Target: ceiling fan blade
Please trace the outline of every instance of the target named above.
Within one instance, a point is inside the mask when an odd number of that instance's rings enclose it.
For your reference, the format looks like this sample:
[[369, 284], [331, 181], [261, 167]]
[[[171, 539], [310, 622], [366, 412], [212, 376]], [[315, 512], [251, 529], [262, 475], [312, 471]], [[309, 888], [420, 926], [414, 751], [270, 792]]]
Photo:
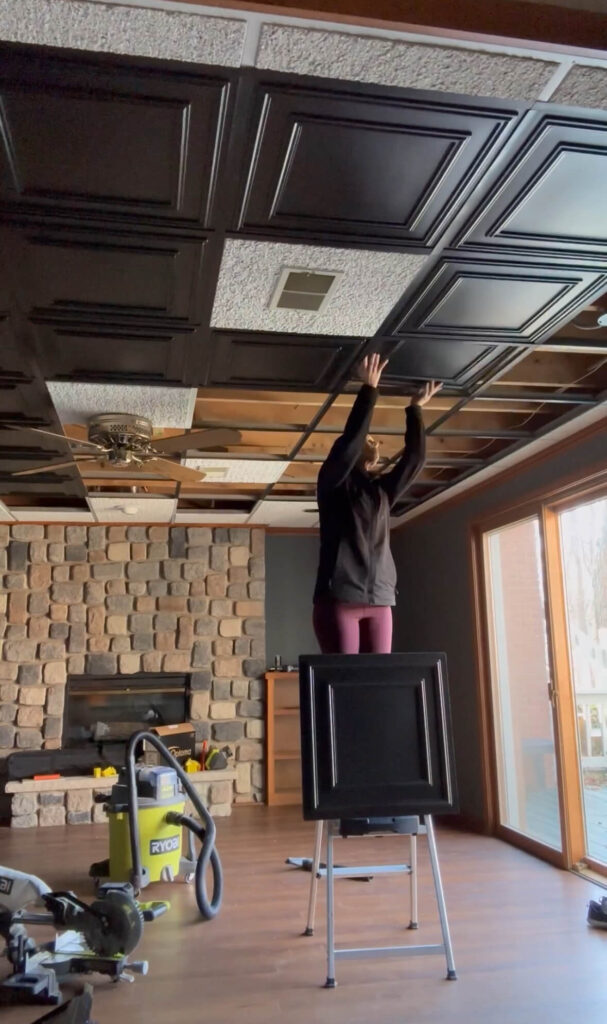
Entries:
[[148, 460], [145, 464], [145, 468], [174, 480], [185, 483], [201, 483], [205, 478], [205, 474], [183, 466], [179, 463], [160, 458]]
[[53, 463], [35, 467], [30, 469], [17, 471], [10, 475], [17, 477], [22, 476], [33, 475], [45, 472], [52, 472], [56, 470], [68, 467], [72, 467], [81, 461], [96, 461], [96, 456], [91, 455], [77, 457], [77, 461], [71, 460], [59, 463]]
[[81, 446], [93, 448], [103, 452], [107, 450], [100, 445], [90, 441], [76, 438], [39, 428], [12, 426], [9, 429], [23, 430], [24, 429], [30, 432], [40, 434], [72, 443]]
[[206, 449], [236, 444], [241, 440], [241, 432], [235, 429], [218, 427], [202, 429], [158, 440], [152, 442], [153, 448], [160, 452], [181, 452], [191, 449]]

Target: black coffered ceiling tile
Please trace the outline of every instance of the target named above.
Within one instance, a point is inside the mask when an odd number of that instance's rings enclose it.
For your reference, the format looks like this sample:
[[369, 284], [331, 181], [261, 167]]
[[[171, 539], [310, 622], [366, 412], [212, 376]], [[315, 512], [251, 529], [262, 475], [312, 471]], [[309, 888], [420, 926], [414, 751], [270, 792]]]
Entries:
[[355, 338], [219, 331], [214, 331], [211, 338], [212, 354], [207, 380], [208, 385], [259, 387], [286, 390], [330, 391], [345, 371], [362, 342]]
[[47, 460], [63, 461], [70, 458], [68, 443], [34, 433], [30, 428], [40, 428], [61, 434], [61, 427], [44, 383], [38, 375], [26, 349], [24, 338], [32, 332], [18, 312], [0, 313], [0, 494], [23, 493], [35, 493], [44, 484], [45, 493], [62, 493], [75, 496], [84, 495], [84, 488], [75, 465], [55, 474], [44, 473], [41, 479], [37, 477], [16, 478], [11, 475], [18, 470], [30, 468], [39, 455], [41, 465]]
[[607, 117], [603, 114], [592, 117], [559, 116], [550, 113], [543, 118], [517, 153], [492, 193], [489, 202], [485, 200], [463, 236], [464, 245], [539, 252], [607, 254]]
[[471, 342], [465, 342], [411, 339], [405, 341], [390, 355], [389, 362], [382, 376], [382, 382], [388, 385], [411, 381], [426, 381], [435, 380], [451, 386], [461, 387], [469, 384], [499, 358], [504, 347]]
[[144, 220], [177, 219], [209, 225], [216, 192], [219, 156], [222, 149], [232, 72], [210, 75], [151, 69], [131, 60], [129, 68], [119, 59], [108, 61], [14, 53], [4, 51], [0, 76], [1, 125], [3, 132], [0, 172], [0, 199], [49, 212], [86, 211], [88, 215]]
[[237, 229], [264, 236], [329, 242], [412, 247], [426, 246], [455, 213], [469, 179], [480, 162], [500, 140], [519, 112], [510, 105], [486, 105], [405, 98], [402, 91], [359, 87], [325, 89], [265, 79], [257, 83], [257, 99], [246, 165], [248, 169]]
[[0, 387], [6, 387], [31, 384], [33, 379], [31, 369], [25, 361], [23, 352], [17, 342], [10, 317], [8, 311], [0, 311]]
[[187, 322], [196, 319], [204, 242], [183, 240], [175, 237], [155, 237], [39, 228], [24, 231], [29, 261], [31, 308], [33, 313], [54, 317], [130, 317]]
[[131, 328], [120, 325], [37, 323], [35, 327], [38, 364], [43, 375], [48, 380], [75, 379], [81, 382], [108, 382], [130, 384], [188, 384], [189, 353], [200, 346], [200, 332], [178, 333], [169, 329], [135, 327]]
[[607, 286], [607, 269], [584, 266], [527, 264], [494, 260], [482, 262], [454, 259], [443, 260], [427, 280], [425, 286], [407, 305], [406, 311], [395, 318], [392, 333], [398, 335], [415, 333], [418, 338], [452, 339], [458, 341], [480, 340], [502, 342], [521, 340], [534, 342], [547, 335]]
[[48, 412], [39, 402], [39, 386], [35, 381], [16, 378], [8, 372], [3, 372], [0, 376], [0, 425], [50, 428]]

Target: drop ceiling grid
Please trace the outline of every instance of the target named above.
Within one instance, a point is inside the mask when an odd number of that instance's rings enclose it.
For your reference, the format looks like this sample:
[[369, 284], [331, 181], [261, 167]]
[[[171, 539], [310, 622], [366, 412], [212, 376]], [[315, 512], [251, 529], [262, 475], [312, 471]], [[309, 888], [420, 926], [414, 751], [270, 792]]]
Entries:
[[[436, 265], [438, 249], [431, 258], [417, 254], [363, 249], [258, 241], [230, 237], [226, 242], [212, 318], [213, 327], [229, 330], [260, 331], [298, 335], [308, 333], [339, 343], [340, 335], [359, 339], [359, 355], [366, 338], [373, 335], [404, 294], [414, 292], [431, 260]], [[126, 411], [151, 417], [156, 429], [186, 429], [192, 425], [196, 388], [143, 387], [134, 385], [68, 383], [51, 381], [49, 387], [62, 423], [81, 421], [96, 412]], [[296, 314], [287, 310], [268, 311], [267, 306], [279, 270], [283, 265], [322, 270], [342, 268], [337, 261], [343, 261], [345, 288], [338, 288], [334, 305], [329, 302], [326, 314]], [[268, 484], [264, 495], [271, 498], [278, 464], [282, 475], [294, 450], [280, 460], [256, 459], [264, 466], [261, 483]], [[272, 506], [271, 516], [279, 515], [279, 504], [289, 507], [290, 522], [296, 514], [294, 502], [271, 500], [258, 505], [255, 514], [261, 515], [266, 506]], [[453, 408], [438, 418], [439, 425], [459, 413], [471, 396], [456, 387], [451, 393], [462, 398]], [[329, 397], [334, 399], [345, 382], [345, 363]], [[316, 411], [309, 410], [308, 429], [313, 446], [315, 434], [309, 427], [315, 422]], [[297, 450], [304, 456], [309, 450], [304, 437], [299, 437]], [[239, 462], [237, 449], [227, 455], [230, 464]], [[165, 504], [159, 521], [165, 521], [169, 506]], [[175, 514], [175, 503], [168, 500], [172, 508], [169, 519]], [[191, 345], [191, 357], [196, 354], [196, 342]], [[270, 319], [275, 311], [283, 320]], [[398, 447], [397, 437], [389, 444]], [[322, 429], [315, 436], [322, 439]], [[483, 189], [474, 198], [475, 204]], [[466, 256], [459, 252], [460, 261]], [[234, 512], [237, 517], [246, 513]]]

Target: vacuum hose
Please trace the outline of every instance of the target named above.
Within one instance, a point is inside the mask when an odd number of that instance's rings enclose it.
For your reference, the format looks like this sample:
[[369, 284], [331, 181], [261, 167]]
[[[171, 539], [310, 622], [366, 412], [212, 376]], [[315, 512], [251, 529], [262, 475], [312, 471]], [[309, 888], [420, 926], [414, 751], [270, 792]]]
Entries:
[[[167, 813], [167, 822], [184, 825], [199, 838], [202, 844], [195, 871], [195, 889], [197, 905], [204, 919], [213, 919], [220, 909], [223, 892], [223, 874], [220, 860], [215, 847], [216, 827], [213, 819], [181, 766], [156, 735], [141, 730], [130, 737], [126, 759], [129, 812], [129, 825], [132, 865], [132, 883], [137, 891], [142, 887], [143, 877], [141, 861], [139, 827], [137, 811], [136, 748], [144, 740], [156, 749], [163, 759], [177, 774], [201, 821], [197, 821], [187, 815], [171, 812]], [[206, 872], [210, 863], [213, 875], [213, 893], [211, 901], [208, 900], [206, 886]]]

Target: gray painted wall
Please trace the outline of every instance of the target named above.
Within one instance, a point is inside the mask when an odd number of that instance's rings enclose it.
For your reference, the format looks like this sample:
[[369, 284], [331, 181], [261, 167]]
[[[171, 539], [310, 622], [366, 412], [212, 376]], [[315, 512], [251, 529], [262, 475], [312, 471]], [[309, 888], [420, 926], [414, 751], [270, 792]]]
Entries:
[[273, 664], [275, 654], [280, 654], [284, 664], [297, 665], [299, 654], [319, 652], [312, 628], [312, 598], [318, 561], [319, 539], [317, 535], [307, 534], [266, 534], [266, 649], [268, 666]]
[[472, 595], [470, 527], [504, 505], [526, 497], [564, 477], [596, 467], [602, 460], [607, 467], [607, 434], [603, 433], [572, 447], [542, 463], [530, 467], [500, 483], [496, 481], [477, 495], [452, 505], [448, 504], [416, 519], [392, 535], [392, 546], [399, 576], [399, 594], [395, 617], [394, 650], [438, 650], [447, 653], [461, 812], [480, 818], [483, 813], [481, 774], [481, 755], [477, 699], [475, 631]]

